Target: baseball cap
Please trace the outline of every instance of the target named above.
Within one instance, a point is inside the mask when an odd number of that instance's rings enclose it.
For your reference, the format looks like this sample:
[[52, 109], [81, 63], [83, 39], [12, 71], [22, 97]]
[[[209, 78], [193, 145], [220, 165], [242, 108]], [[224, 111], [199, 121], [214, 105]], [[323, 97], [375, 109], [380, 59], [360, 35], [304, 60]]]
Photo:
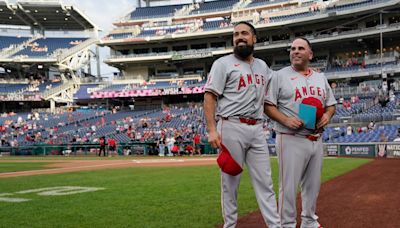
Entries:
[[241, 167], [234, 159], [231, 155], [228, 149], [222, 144], [221, 143], [220, 153], [217, 159], [217, 162], [222, 171], [230, 175], [235, 176], [241, 173], [243, 170]]
[[302, 100], [302, 104], [306, 104], [308, 105], [315, 106], [316, 108], [316, 118], [317, 120], [321, 118], [325, 111], [324, 107], [323, 107], [322, 103], [318, 98], [312, 97], [307, 97]]

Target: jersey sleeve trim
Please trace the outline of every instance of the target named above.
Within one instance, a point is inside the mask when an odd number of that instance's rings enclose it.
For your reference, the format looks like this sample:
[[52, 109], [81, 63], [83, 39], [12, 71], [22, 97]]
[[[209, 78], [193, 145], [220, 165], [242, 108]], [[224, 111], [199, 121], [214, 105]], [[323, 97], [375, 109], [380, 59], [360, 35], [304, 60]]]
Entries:
[[220, 94], [214, 90], [209, 88], [206, 88], [205, 91], [208, 92], [209, 92], [217, 96], [217, 97], [221, 95], [222, 94]]
[[266, 100], [265, 99], [264, 104], [273, 105], [271, 106], [276, 106], [278, 105], [268, 100]]

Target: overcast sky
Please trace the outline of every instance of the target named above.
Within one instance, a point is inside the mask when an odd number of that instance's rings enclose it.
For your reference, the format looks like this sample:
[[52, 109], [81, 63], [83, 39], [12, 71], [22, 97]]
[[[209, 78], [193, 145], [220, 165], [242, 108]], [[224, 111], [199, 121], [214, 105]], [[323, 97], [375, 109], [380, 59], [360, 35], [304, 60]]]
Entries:
[[[104, 32], [100, 32], [100, 38], [104, 37], [113, 27], [112, 23], [123, 16], [127, 14], [134, 9], [136, 1], [130, 0], [66, 0], [62, 1], [67, 5], [71, 4], [75, 6], [80, 10], [95, 24]], [[104, 77], [111, 77], [113, 74], [113, 72], [118, 72], [118, 69], [110, 67], [102, 61], [109, 56], [109, 48], [100, 48], [101, 76]], [[92, 74], [97, 74], [96, 65], [95, 61], [92, 61]]]
[[[131, 12], [137, 5], [137, 0], [63, 0], [64, 4], [69, 5], [71, 4], [75, 6], [85, 14], [94, 23], [103, 30], [100, 37], [103, 37], [110, 32], [113, 27], [112, 23]], [[104, 77], [108, 77], [112, 76], [113, 72], [117, 72], [118, 70], [107, 65], [103, 63], [101, 65], [101, 75]], [[101, 48], [101, 63], [109, 54], [109, 48]], [[180, 4], [185, 3], [192, 2], [192, 0], [173, 0], [168, 2], [172, 4]], [[94, 69], [93, 74], [97, 73], [95, 65], [92, 65], [92, 69]], [[156, 2], [153, 6], [162, 4], [167, 0], [162, 2]], [[144, 5], [142, 2], [142, 8]]]

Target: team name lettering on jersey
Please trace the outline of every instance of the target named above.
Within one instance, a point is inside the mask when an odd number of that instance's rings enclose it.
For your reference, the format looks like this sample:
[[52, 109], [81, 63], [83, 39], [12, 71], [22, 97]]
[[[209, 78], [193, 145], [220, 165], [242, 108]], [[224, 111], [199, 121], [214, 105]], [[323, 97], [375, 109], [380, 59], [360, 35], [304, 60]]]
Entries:
[[318, 96], [323, 98], [324, 101], [326, 98], [326, 94], [325, 90], [319, 87], [309, 86], [308, 87], [304, 86], [300, 88], [300, 89], [296, 87], [295, 96], [295, 101], [296, 101], [303, 98], [303, 97], [314, 96]]
[[[247, 87], [247, 85], [254, 84], [252, 75], [250, 74], [246, 74], [248, 75], [244, 76], [241, 74], [239, 79], [238, 86], [238, 90], [240, 90], [243, 86], [243, 88]], [[262, 75], [255, 74], [254, 76], [255, 80], [255, 84], [260, 85], [260, 84], [265, 85], [265, 77]], [[247, 80], [247, 84], [246, 83]]]

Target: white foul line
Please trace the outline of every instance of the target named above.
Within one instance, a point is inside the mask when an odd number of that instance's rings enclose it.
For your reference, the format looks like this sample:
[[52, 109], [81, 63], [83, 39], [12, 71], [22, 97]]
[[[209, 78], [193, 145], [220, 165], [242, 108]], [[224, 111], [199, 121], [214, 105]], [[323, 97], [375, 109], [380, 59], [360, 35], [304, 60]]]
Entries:
[[109, 166], [118, 165], [131, 164], [131, 162], [125, 162], [123, 163], [117, 163], [103, 164], [86, 166], [70, 167], [56, 168], [52, 169], [36, 170], [24, 171], [12, 172], [4, 173], [0, 173], [0, 176], [15, 175], [16, 173], [21, 174], [37, 173], [40, 174], [54, 171], [63, 170], [68, 170], [81, 169], [99, 167]]

